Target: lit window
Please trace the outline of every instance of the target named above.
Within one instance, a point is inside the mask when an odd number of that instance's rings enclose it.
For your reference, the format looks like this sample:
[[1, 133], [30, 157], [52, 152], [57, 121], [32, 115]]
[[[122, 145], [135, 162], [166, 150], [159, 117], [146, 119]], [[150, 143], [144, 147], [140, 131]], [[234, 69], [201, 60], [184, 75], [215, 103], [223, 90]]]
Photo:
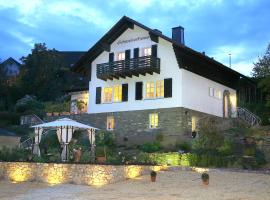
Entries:
[[108, 103], [112, 102], [112, 92], [113, 88], [111, 87], [105, 87], [103, 90], [103, 97], [102, 102], [104, 103]]
[[108, 116], [107, 119], [107, 130], [114, 130], [115, 128], [115, 121], [113, 116]]
[[151, 54], [151, 48], [144, 48], [143, 51], [143, 56], [150, 56]]
[[152, 113], [154, 114], [150, 114], [149, 117], [149, 128], [157, 128], [158, 126], [158, 114], [156, 113]]
[[156, 96], [157, 98], [164, 97], [164, 80], [159, 80], [161, 81], [157, 81], [156, 86]]
[[192, 119], [192, 125], [191, 129], [192, 127], [192, 132], [195, 131], [196, 131], [197, 121], [196, 117], [193, 116]]
[[216, 89], [214, 93], [215, 93], [214, 96], [219, 99], [221, 99], [221, 91]]
[[212, 96], [210, 97], [214, 96], [214, 88], [210, 87], [209, 88], [209, 96]]
[[154, 98], [155, 96], [155, 83], [153, 82], [147, 82], [146, 85], [146, 98]]
[[121, 52], [117, 54], [117, 59], [118, 61], [123, 60], [125, 60], [125, 52]]
[[114, 87], [114, 102], [121, 102], [122, 100], [122, 86], [121, 85], [117, 85], [115, 86]]

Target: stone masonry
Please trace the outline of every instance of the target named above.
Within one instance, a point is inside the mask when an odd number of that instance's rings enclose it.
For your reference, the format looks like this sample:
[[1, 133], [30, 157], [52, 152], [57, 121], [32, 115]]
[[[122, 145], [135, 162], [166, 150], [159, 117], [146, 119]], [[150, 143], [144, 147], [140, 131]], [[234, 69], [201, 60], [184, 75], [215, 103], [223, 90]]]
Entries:
[[[127, 146], [141, 144], [147, 142], [154, 141], [157, 134], [162, 134], [164, 137], [164, 145], [167, 146], [174, 145], [175, 143], [191, 139], [191, 119], [193, 115], [199, 119], [212, 115], [210, 115], [184, 108], [178, 107], [176, 108], [152, 109], [147, 110], [129, 111], [108, 113], [88, 114], [79, 114], [75, 115], [67, 116], [77, 121], [94, 126], [103, 130], [106, 130], [106, 126], [107, 116], [114, 116], [115, 122], [115, 130], [110, 132], [115, 134], [117, 141], [117, 145], [125, 145]], [[158, 128], [154, 129], [149, 129], [149, 114], [158, 112], [159, 122]], [[46, 120], [50, 121], [54, 120], [60, 117], [51, 117]]]
[[50, 184], [55, 184], [66, 183], [86, 185], [100, 186], [121, 181], [143, 175], [144, 174], [150, 173], [150, 170], [159, 170], [162, 168], [159, 166], [151, 166], [129, 165], [102, 165], [80, 164], [67, 164], [45, 163], [38, 163], [16, 162], [0, 162], [0, 179], [8, 180], [14, 182], [35, 181], [40, 182], [44, 182]]

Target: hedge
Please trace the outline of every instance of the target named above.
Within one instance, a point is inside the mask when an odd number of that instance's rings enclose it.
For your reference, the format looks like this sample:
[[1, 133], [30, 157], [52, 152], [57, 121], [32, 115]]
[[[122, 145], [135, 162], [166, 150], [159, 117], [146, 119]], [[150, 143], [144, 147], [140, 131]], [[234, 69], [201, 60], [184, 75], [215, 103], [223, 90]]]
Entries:
[[229, 158], [218, 155], [203, 154], [199, 155], [200, 154], [191, 153], [181, 154], [177, 152], [172, 152], [168, 153], [142, 153], [138, 156], [137, 160], [139, 163], [152, 164], [162, 165], [181, 166], [188, 166], [215, 167], [226, 167], [228, 164], [228, 159]]

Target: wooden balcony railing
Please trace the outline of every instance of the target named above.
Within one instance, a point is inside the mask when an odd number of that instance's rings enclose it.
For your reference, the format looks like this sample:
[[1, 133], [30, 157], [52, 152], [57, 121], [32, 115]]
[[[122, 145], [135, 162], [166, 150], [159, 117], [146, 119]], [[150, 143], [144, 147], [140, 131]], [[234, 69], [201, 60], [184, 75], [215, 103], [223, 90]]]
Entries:
[[99, 64], [97, 66], [97, 78], [101, 79], [106, 81], [108, 79], [112, 80], [114, 78], [116, 79], [129, 77], [143, 75], [147, 74], [160, 73], [160, 59], [156, 57], [150, 56], [145, 56], [141, 57], [124, 60], [111, 62]]

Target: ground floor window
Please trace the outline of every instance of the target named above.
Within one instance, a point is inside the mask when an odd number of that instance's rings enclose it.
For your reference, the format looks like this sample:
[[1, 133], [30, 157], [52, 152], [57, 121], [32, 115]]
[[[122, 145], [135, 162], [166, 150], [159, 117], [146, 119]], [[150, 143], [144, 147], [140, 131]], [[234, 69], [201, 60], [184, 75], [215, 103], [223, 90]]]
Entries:
[[193, 116], [191, 120], [191, 125], [192, 125], [191, 129], [192, 133], [192, 138], [195, 138], [197, 134], [197, 118]]
[[149, 128], [157, 128], [158, 126], [158, 114], [157, 113], [153, 113], [149, 115]]
[[113, 116], [108, 116], [107, 119], [107, 130], [114, 130], [115, 128], [115, 121]]

